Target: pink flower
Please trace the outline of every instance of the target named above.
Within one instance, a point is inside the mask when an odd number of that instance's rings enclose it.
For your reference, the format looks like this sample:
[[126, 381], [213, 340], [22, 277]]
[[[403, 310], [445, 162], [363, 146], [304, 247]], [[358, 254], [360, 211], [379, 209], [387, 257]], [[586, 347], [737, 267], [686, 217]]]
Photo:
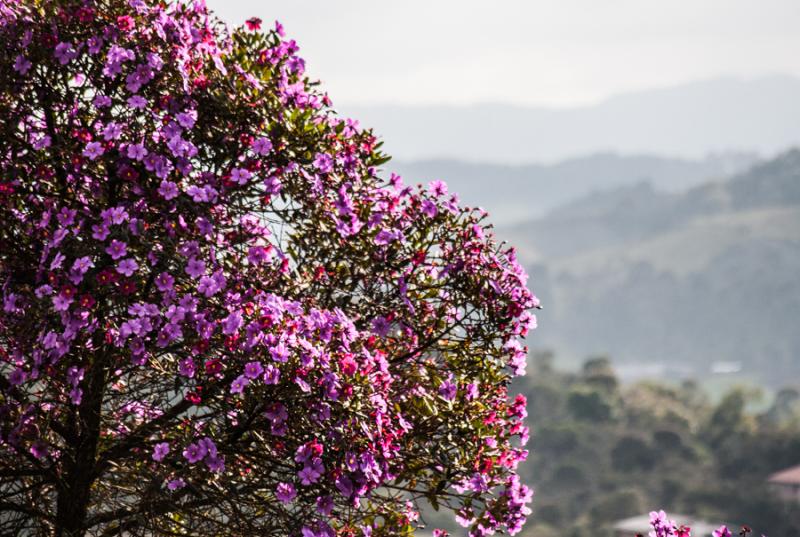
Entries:
[[254, 17], [245, 21], [246, 27], [247, 25], [248, 30], [252, 31], [256, 31], [260, 29], [261, 27], [262, 21], [260, 18]]
[[732, 537], [732, 534], [730, 530], [724, 524], [717, 529], [713, 531], [713, 537]]

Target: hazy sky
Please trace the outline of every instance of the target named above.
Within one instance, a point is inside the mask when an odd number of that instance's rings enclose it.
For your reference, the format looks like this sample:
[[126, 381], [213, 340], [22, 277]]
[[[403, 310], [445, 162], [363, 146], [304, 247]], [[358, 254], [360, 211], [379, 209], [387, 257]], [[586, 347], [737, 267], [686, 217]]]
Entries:
[[267, 21], [282, 20], [290, 37], [297, 39], [311, 75], [321, 79], [337, 104], [396, 103], [442, 103], [461, 104], [486, 101], [539, 105], [563, 105], [588, 104], [621, 92], [665, 86], [722, 75], [753, 76], [775, 73], [800, 74], [800, 0], [280, 0], [208, 0], [209, 5], [230, 23], [239, 24], [250, 16], [258, 16]]

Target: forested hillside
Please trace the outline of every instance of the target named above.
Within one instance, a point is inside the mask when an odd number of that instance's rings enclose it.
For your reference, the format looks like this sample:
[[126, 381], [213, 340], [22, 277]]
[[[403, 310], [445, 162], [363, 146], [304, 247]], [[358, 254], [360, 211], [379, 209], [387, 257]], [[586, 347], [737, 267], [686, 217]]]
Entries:
[[[540, 316], [541, 329], [533, 345], [554, 348], [575, 362], [592, 353], [610, 353], [621, 367], [623, 376], [640, 375], [642, 371], [679, 377], [710, 372], [716, 363], [726, 362], [751, 378], [777, 385], [787, 378], [800, 378], [800, 277], [800, 151], [792, 151], [724, 181], [708, 183], [682, 193], [664, 193], [645, 183], [589, 195], [536, 220], [501, 230], [501, 235], [520, 246], [520, 254], [533, 276], [534, 285], [546, 308]], [[637, 362], [636, 372], [624, 365]]]

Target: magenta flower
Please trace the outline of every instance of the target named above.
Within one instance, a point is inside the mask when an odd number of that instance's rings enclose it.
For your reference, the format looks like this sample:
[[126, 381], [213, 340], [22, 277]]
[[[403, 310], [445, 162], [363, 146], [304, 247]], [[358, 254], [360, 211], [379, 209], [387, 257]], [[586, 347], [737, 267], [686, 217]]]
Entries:
[[83, 152], [83, 155], [87, 157], [91, 160], [94, 160], [104, 153], [104, 150], [101, 143], [97, 142], [89, 142]]
[[170, 447], [168, 442], [163, 442], [156, 444], [153, 448], [152, 458], [154, 461], [161, 462], [166, 456], [170, 452]]
[[732, 534], [730, 530], [724, 524], [717, 529], [713, 531], [713, 537], [732, 537]]
[[429, 183], [428, 189], [434, 196], [439, 197], [446, 196], [448, 193], [448, 188], [446, 183], [442, 181], [438, 180], [434, 180]]
[[138, 269], [138, 265], [134, 259], [130, 258], [126, 258], [119, 263], [116, 268], [117, 272], [124, 275], [128, 277], [132, 276]]
[[276, 498], [283, 503], [288, 503], [292, 501], [296, 496], [296, 490], [294, 486], [290, 483], [281, 482], [277, 485], [276, 490]]
[[127, 254], [127, 243], [114, 239], [110, 244], [105, 250], [111, 257], [115, 261], [123, 257]]

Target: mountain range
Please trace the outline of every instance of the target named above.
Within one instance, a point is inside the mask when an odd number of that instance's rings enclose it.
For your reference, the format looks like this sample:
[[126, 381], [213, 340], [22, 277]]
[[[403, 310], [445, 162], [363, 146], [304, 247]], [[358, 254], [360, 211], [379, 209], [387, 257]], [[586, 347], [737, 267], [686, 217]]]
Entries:
[[685, 158], [698, 159], [709, 153], [733, 150], [755, 151], [769, 157], [800, 143], [800, 80], [783, 74], [750, 79], [726, 77], [694, 82], [671, 87], [622, 94], [591, 105], [568, 108], [531, 107], [502, 104], [479, 104], [467, 106], [343, 106], [340, 112], [359, 119], [362, 125], [372, 127], [385, 141], [388, 152], [402, 161], [447, 159], [508, 165], [558, 161], [574, 156], [604, 152], [628, 154], [655, 154]]

